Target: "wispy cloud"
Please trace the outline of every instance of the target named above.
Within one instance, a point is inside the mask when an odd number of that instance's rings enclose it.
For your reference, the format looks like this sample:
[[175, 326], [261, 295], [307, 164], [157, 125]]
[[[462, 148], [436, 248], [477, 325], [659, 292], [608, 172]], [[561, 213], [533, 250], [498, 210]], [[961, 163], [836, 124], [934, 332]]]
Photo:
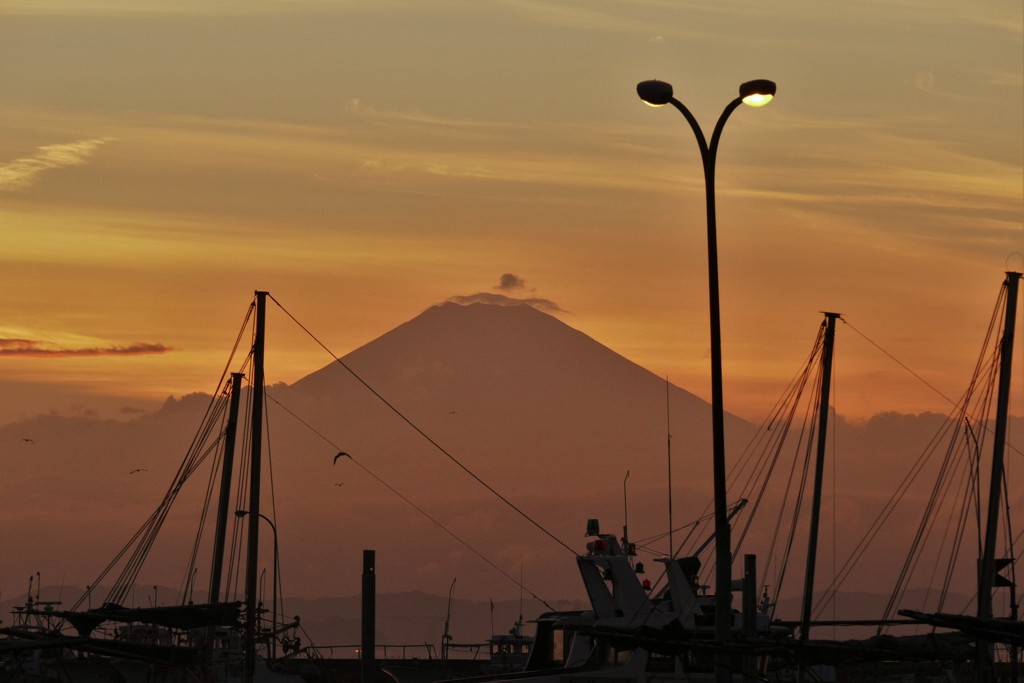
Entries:
[[538, 298], [517, 299], [500, 294], [482, 292], [477, 294], [453, 296], [446, 301], [464, 306], [479, 303], [502, 306], [531, 306], [540, 310], [548, 312], [565, 313], [565, 311], [554, 302], [548, 299]]
[[[341, 3], [331, 0], [180, 0], [170, 3], [165, 0], [10, 0], [4, 7], [5, 12], [12, 14], [56, 16], [96, 16], [105, 17], [128, 16], [196, 16], [200, 17], [223, 16], [250, 16], [313, 13], [320, 15], [327, 14], [362, 13], [376, 12], [381, 14], [394, 12], [420, 10], [423, 4], [414, 0], [390, 0], [386, 4], [375, 0], [351, 0]], [[438, 1], [430, 4], [433, 9], [459, 8], [465, 5], [466, 0], [449, 0], [445, 2]]]
[[58, 347], [44, 341], [24, 339], [0, 339], [0, 356], [45, 357], [71, 357], [94, 356], [122, 355], [147, 355], [167, 353], [171, 348], [159, 343], [146, 343], [138, 342], [124, 346], [93, 347], [72, 349]]
[[[535, 297], [535, 290], [526, 288], [526, 281], [518, 275], [511, 273], [505, 273], [500, 276], [499, 283], [494, 289], [505, 293], [482, 292], [470, 295], [453, 296], [446, 301], [462, 305], [481, 303], [502, 306], [514, 306], [527, 305], [549, 313], [563, 313], [567, 312], [552, 300]], [[508, 295], [515, 293], [521, 293], [527, 295], [520, 298]]]
[[40, 175], [46, 171], [65, 167], [85, 164], [98, 147], [110, 141], [113, 138], [99, 138], [89, 140], [38, 147], [35, 155], [0, 164], [0, 190], [14, 191], [24, 189], [34, 184]]

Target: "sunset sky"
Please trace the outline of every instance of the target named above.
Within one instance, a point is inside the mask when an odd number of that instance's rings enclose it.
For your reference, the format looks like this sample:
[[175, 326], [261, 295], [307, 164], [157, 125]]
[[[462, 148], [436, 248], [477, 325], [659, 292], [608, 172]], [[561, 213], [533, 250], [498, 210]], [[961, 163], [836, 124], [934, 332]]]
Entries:
[[[708, 398], [707, 262], [703, 180], [696, 141], [678, 111], [645, 107], [634, 94], [638, 80], [669, 80], [708, 133], [741, 82], [758, 77], [778, 81], [778, 97], [766, 108], [734, 111], [721, 141], [717, 178], [726, 409], [749, 419], [765, 416], [809, 351], [824, 309], [844, 314], [838, 333], [835, 404], [845, 416], [948, 409], [944, 399], [866, 341], [865, 336], [949, 397], [966, 388], [1005, 270], [1024, 270], [1024, 19], [1020, 1], [887, 0], [836, 2], [678, 0], [4, 0], [0, 13], [0, 424], [48, 410], [112, 415], [150, 408], [168, 396], [213, 389], [254, 289], [268, 290], [340, 356], [450, 297], [485, 293], [548, 300], [565, 322], [681, 387]], [[272, 309], [267, 380], [292, 382], [331, 361]]]

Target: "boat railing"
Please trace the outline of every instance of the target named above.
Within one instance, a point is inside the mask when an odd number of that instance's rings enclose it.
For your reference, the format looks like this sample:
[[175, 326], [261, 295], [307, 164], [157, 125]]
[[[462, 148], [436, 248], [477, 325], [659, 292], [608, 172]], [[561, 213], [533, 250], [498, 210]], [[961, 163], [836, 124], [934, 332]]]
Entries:
[[[375, 658], [379, 660], [396, 660], [437, 659], [436, 647], [432, 644], [426, 643], [414, 643], [410, 644], [376, 644], [375, 649]], [[316, 645], [315, 648], [320, 656], [331, 659], [358, 659], [361, 655], [362, 647], [360, 643], [349, 644]]]

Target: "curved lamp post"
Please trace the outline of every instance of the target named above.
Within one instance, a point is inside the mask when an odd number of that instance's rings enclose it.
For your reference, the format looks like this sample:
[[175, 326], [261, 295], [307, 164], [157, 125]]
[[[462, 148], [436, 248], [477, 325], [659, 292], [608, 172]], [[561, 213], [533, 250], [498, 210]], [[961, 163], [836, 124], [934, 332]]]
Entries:
[[[715, 638], [723, 642], [728, 640], [732, 623], [731, 600], [731, 544], [729, 523], [727, 514], [721, 340], [717, 251], [714, 175], [718, 143], [725, 124], [731, 113], [742, 104], [759, 107], [771, 101], [776, 91], [776, 83], [762, 79], [743, 83], [739, 89], [739, 96], [727, 105], [718, 120], [709, 144], [693, 114], [673, 96], [672, 85], [654, 79], [637, 84], [637, 93], [644, 102], [652, 106], [670, 104], [680, 111], [693, 130], [700, 148], [704, 168], [706, 199], [711, 347], [713, 447], [714, 511], [716, 548], [715, 615]], [[720, 665], [715, 672], [729, 674]]]
[[[276, 636], [275, 631], [277, 627], [278, 579], [279, 554], [278, 547], [278, 538], [276, 526], [267, 516], [262, 513], [257, 513], [257, 517], [267, 522], [273, 533], [273, 561], [274, 565], [272, 575], [273, 586], [272, 593], [272, 623], [270, 631], [270, 640], [268, 646], [268, 654], [270, 659], [276, 659]], [[243, 518], [251, 513], [250, 511], [240, 509], [235, 511], [235, 515], [239, 518]], [[248, 618], [255, 619], [255, 615], [252, 615]]]

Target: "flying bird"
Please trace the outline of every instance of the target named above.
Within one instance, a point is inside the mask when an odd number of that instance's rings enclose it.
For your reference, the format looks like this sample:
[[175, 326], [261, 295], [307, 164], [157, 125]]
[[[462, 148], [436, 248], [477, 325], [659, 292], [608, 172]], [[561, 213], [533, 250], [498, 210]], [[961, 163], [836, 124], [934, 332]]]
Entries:
[[30, 438], [22, 438], [22, 441], [30, 444], [34, 445], [34, 440]]
[[142, 472], [149, 471], [144, 468], [138, 468], [131, 470], [128, 475], [134, 474], [138, 472]]
[[339, 458], [344, 457], [349, 457], [351, 460], [351, 456], [348, 453], [344, 452], [339, 452], [334, 458], [333, 465], [334, 463], [335, 465]]

